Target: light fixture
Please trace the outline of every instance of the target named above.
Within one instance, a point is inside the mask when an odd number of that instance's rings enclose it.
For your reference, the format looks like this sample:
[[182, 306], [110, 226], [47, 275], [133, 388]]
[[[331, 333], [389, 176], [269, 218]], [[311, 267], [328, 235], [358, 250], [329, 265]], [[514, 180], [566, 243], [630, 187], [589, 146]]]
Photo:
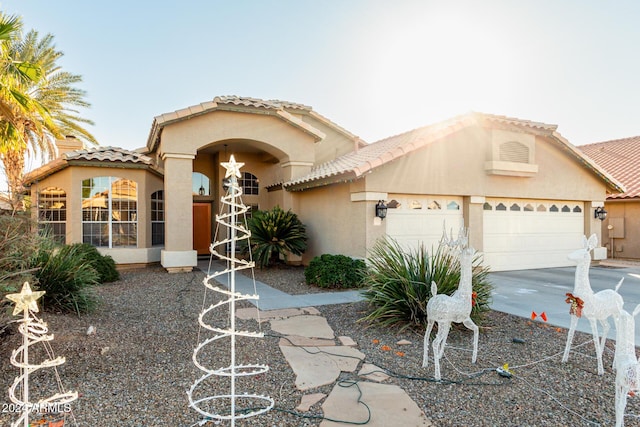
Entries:
[[595, 211], [594, 212], [594, 218], [600, 219], [602, 221], [606, 219], [607, 215], [607, 211], [602, 207], [596, 207]]
[[382, 219], [386, 218], [387, 212], [388, 207], [384, 204], [383, 200], [379, 200], [377, 204], [375, 206], [375, 216]]
[[204, 196], [205, 194], [205, 189], [203, 185], [203, 174], [200, 174], [201, 180], [201, 186], [199, 188], [198, 193], [200, 196]]

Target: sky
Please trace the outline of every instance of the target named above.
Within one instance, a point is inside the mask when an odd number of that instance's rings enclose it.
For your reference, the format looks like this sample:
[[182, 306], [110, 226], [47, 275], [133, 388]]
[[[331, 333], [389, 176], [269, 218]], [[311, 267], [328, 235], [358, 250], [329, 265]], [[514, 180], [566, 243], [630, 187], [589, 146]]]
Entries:
[[91, 107], [80, 114], [96, 123], [88, 128], [102, 145], [133, 149], [145, 146], [154, 117], [226, 95], [285, 100], [306, 105], [369, 143], [472, 111], [494, 114], [558, 125], [558, 131], [574, 145], [578, 145], [640, 135], [640, 26], [640, 1], [571, 0], [280, 0], [172, 1], [0, 0], [0, 11], [22, 16], [25, 28], [53, 34], [57, 49], [65, 53], [59, 64], [66, 71], [83, 76], [82, 88]]

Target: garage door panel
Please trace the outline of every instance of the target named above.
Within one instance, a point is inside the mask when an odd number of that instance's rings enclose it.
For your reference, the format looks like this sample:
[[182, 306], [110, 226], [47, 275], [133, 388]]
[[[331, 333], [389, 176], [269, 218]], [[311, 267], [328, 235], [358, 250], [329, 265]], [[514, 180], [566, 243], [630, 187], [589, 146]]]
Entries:
[[[399, 203], [399, 207], [387, 209], [386, 227], [387, 235], [395, 240], [405, 249], [417, 249], [421, 244], [429, 251], [436, 248], [443, 234], [443, 227], [448, 233], [451, 229], [455, 234], [463, 223], [461, 209], [447, 209], [447, 205], [460, 207], [463, 199], [455, 197], [437, 197], [402, 195], [390, 195], [390, 200], [392, 199]], [[428, 209], [428, 207], [436, 205], [442, 209]]]
[[[556, 267], [574, 265], [567, 258], [568, 253], [580, 247], [582, 237], [584, 233], [583, 203], [556, 201], [532, 201], [494, 200], [489, 203], [494, 208], [499, 204], [509, 207], [514, 205], [536, 207], [533, 211], [485, 210], [483, 220], [484, 263], [494, 271]], [[549, 210], [553, 206], [558, 208], [557, 212]], [[561, 211], [566, 205], [565, 212]]]

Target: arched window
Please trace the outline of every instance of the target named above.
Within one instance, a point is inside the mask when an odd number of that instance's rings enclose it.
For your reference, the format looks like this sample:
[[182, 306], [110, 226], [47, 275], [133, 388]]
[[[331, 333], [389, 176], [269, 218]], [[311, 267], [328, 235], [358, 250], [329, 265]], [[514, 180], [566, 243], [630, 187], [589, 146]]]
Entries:
[[165, 236], [164, 231], [164, 201], [163, 190], [155, 191], [151, 196], [151, 224], [152, 244], [153, 246], [160, 245], [164, 245], [164, 240]]
[[48, 187], [38, 192], [38, 219], [39, 229], [51, 234], [54, 239], [60, 243], [65, 243], [66, 237], [66, 192], [62, 189], [55, 187]]
[[254, 175], [248, 172], [243, 172], [242, 176], [239, 181], [239, 184], [243, 191], [243, 194], [248, 195], [259, 195], [259, 182], [258, 178]]
[[199, 172], [193, 172], [192, 177], [192, 189], [193, 195], [207, 196], [211, 194], [210, 189], [210, 181], [208, 177], [204, 174]]
[[137, 185], [134, 181], [117, 177], [102, 176], [88, 179], [82, 181], [82, 212], [83, 242], [100, 247], [137, 247]]

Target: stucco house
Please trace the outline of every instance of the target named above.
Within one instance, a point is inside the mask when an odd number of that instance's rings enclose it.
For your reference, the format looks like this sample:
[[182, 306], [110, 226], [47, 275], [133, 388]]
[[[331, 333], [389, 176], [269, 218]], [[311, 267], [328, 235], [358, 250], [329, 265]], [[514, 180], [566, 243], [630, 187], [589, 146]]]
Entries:
[[[214, 220], [224, 188], [224, 169], [219, 165], [231, 155], [244, 164], [240, 181], [244, 191], [243, 202], [255, 209], [269, 209], [277, 205], [295, 212], [307, 227], [309, 247], [300, 261], [306, 263], [317, 254], [330, 253], [364, 258], [377, 239], [387, 234], [408, 247], [438, 242], [444, 228], [456, 230], [463, 224], [469, 228], [470, 244], [485, 255], [485, 262], [494, 271], [571, 265], [566, 254], [579, 246], [583, 235], [601, 234], [601, 221], [594, 217], [594, 209], [602, 207], [608, 194], [625, 191], [621, 183], [558, 134], [554, 125], [480, 113], [470, 113], [369, 144], [305, 105], [280, 101], [228, 96], [155, 117], [144, 149], [133, 151], [110, 147], [87, 149], [73, 146], [74, 139], [67, 140], [59, 158], [28, 174], [27, 181], [39, 221], [67, 242], [90, 242], [122, 264], [160, 262], [169, 272], [189, 270], [197, 264], [197, 255], [206, 255], [215, 229]], [[388, 208], [386, 218], [376, 217], [376, 206], [381, 200]], [[602, 247], [595, 254], [603, 258]]]
[[627, 191], [608, 194], [605, 202], [606, 218], [602, 223], [602, 229], [603, 245], [607, 248], [609, 257], [614, 258], [640, 259], [640, 136], [614, 140], [580, 146], [579, 148], [598, 165], [607, 171], [625, 187]]

